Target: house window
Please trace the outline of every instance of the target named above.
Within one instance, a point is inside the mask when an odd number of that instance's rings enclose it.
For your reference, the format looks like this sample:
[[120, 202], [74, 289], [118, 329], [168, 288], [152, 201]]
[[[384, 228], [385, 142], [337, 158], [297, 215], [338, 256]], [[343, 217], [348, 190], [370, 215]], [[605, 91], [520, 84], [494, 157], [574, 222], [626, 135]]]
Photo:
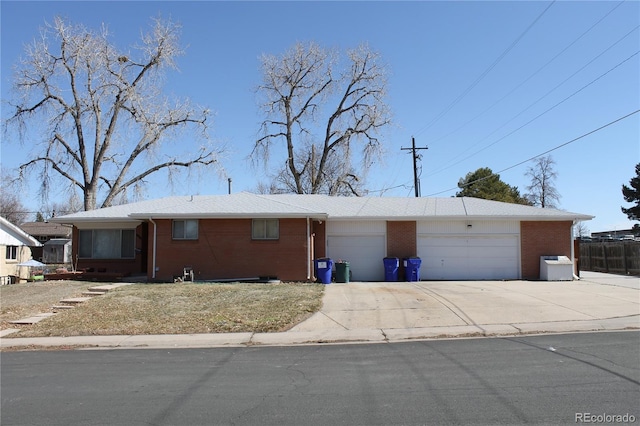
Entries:
[[16, 246], [6, 246], [6, 260], [17, 260], [18, 247]]
[[173, 220], [172, 229], [172, 235], [173, 239], [180, 240], [194, 240], [198, 239], [198, 220]]
[[252, 239], [257, 240], [274, 240], [279, 238], [279, 219], [254, 219], [252, 222]]
[[79, 243], [78, 254], [80, 258], [105, 259], [130, 259], [135, 257], [135, 231], [132, 229], [100, 229], [96, 230], [79, 230]]

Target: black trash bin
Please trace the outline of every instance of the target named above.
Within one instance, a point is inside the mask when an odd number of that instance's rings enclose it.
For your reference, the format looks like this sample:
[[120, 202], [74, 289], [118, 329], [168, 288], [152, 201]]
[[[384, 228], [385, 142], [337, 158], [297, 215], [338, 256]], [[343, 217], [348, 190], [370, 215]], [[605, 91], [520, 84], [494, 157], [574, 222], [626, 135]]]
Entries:
[[394, 257], [384, 257], [383, 261], [385, 272], [385, 282], [398, 282], [399, 259]]
[[408, 282], [412, 282], [419, 281], [420, 273], [421, 259], [418, 257], [413, 257], [404, 259], [405, 275], [405, 280]]
[[336, 283], [349, 283], [350, 273], [350, 266], [349, 262], [341, 261], [335, 262], [336, 272]]

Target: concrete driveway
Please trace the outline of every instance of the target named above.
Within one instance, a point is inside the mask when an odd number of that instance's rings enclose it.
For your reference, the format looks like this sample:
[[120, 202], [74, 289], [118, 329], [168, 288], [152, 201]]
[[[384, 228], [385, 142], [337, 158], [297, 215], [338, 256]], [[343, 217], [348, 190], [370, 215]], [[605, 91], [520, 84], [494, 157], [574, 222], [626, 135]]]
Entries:
[[327, 331], [339, 334], [361, 330], [381, 330], [389, 340], [396, 339], [456, 335], [495, 335], [521, 333], [610, 329], [640, 328], [640, 278], [585, 272], [580, 281], [563, 282], [505, 281], [432, 281], [387, 283], [373, 282], [360, 282], [327, 285], [321, 311], [292, 329], [291, 332]]

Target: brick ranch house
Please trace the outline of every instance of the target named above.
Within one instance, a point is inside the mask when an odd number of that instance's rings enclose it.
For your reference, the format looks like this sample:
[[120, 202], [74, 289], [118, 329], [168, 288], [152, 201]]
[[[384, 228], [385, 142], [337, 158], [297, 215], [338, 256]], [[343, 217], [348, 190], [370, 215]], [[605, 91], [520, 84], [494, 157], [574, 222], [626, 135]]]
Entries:
[[540, 255], [562, 255], [574, 260], [572, 228], [575, 223], [594, 218], [587, 215], [465, 197], [437, 198], [335, 197], [321, 195], [261, 195], [244, 192], [230, 195], [194, 196], [177, 196], [88, 211], [55, 218], [50, 221], [73, 225], [73, 258], [79, 270], [84, 268], [127, 275], [146, 275], [149, 281], [170, 281], [183, 274], [185, 267], [192, 269], [195, 280], [218, 280], [265, 277], [296, 281], [314, 280], [314, 259], [325, 257], [349, 262], [353, 281], [384, 281], [383, 257], [417, 257], [422, 259], [420, 280], [538, 279], [540, 275]]

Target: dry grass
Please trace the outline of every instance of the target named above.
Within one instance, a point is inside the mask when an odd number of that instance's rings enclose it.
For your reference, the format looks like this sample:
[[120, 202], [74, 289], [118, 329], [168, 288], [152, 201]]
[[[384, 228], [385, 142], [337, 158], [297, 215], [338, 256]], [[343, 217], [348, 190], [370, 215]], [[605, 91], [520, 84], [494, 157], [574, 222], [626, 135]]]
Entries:
[[287, 330], [321, 308], [323, 285], [283, 283], [279, 284], [139, 284], [120, 287], [82, 304], [71, 310], [65, 311], [34, 325], [23, 327], [21, 331], [9, 337], [104, 335], [179, 334], [239, 332], [273, 332]]
[[13, 328], [16, 326], [8, 322], [21, 319], [45, 312], [51, 312], [51, 307], [57, 304], [63, 298], [80, 296], [82, 292], [95, 285], [97, 283], [70, 281], [36, 281], [38, 282], [21, 283], [12, 285], [0, 286], [0, 329]]

